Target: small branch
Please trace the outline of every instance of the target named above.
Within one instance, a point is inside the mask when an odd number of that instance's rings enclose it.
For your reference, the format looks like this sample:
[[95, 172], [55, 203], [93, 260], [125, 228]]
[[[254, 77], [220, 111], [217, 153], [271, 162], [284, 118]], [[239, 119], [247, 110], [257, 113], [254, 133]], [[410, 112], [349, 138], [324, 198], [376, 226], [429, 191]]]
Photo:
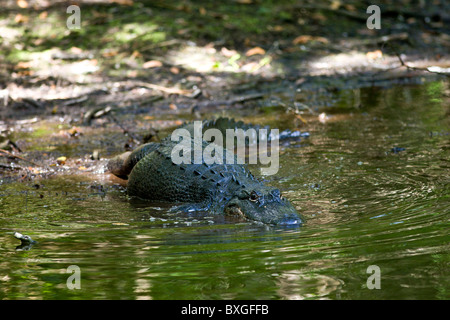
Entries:
[[0, 156], [6, 156], [22, 160], [23, 161], [27, 162], [35, 166], [41, 167], [42, 166], [35, 163], [20, 156], [15, 155], [11, 153], [10, 152], [3, 149], [0, 149], [0, 151], [3, 155], [0, 154]]
[[177, 94], [181, 95], [188, 96], [192, 95], [192, 91], [179, 89], [175, 88], [170, 88], [154, 84], [147, 83], [143, 82], [141, 82], [136, 85], [138, 86], [147, 88], [164, 92], [170, 94]]
[[409, 65], [405, 63], [400, 54], [397, 53], [399, 52], [395, 52], [395, 54], [399, 60], [401, 64], [401, 66], [407, 68], [408, 70], [412, 70], [425, 71], [431, 73], [442, 75], [449, 77], [450, 77], [450, 73], [446, 73], [437, 71], [430, 70], [431, 67], [422, 68], [420, 67], [414, 67]]
[[198, 103], [197, 105], [199, 108], [203, 108], [212, 107], [223, 105], [233, 105], [239, 103], [243, 103], [247, 101], [260, 99], [266, 94], [262, 93], [253, 93], [255, 94], [251, 94], [239, 96], [232, 98], [228, 100], [221, 100], [203, 101]]
[[15, 170], [23, 170], [25, 169], [20, 166], [14, 166], [2, 164], [0, 164], [0, 168], [4, 169]]
[[107, 115], [122, 129], [124, 135], [128, 136], [132, 139], [134, 143], [139, 144], [140, 144], [139, 138], [138, 140], [128, 129], [127, 129], [111, 114]]
[[81, 103], [88, 100], [89, 98], [88, 94], [77, 98], [69, 99], [63, 102], [62, 103], [63, 106], [68, 106]]

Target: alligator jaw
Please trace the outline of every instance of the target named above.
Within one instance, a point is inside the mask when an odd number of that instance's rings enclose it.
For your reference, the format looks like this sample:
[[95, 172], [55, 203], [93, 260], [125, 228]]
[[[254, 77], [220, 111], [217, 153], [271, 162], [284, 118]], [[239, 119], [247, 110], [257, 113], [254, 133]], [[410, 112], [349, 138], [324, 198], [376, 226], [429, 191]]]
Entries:
[[245, 200], [240, 200], [233, 197], [226, 205], [224, 209], [224, 214], [230, 216], [248, 221], [249, 220], [282, 227], [297, 227], [303, 224], [302, 218], [298, 214], [294, 207], [288, 201], [283, 201], [280, 203], [269, 203], [260, 209], [264, 209], [260, 212], [251, 208], [246, 205]]
[[224, 210], [225, 215], [226, 215], [243, 218], [243, 219], [247, 220], [244, 214], [241, 209], [238, 205], [233, 203], [234, 204], [230, 204], [225, 207]]

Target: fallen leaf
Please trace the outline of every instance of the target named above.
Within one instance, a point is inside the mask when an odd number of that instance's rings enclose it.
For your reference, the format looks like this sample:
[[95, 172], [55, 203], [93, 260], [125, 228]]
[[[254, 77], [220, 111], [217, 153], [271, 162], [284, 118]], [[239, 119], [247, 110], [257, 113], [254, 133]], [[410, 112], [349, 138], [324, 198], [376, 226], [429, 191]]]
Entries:
[[322, 13], [318, 12], [311, 15], [312, 19], [320, 21], [326, 21], [327, 19]]
[[139, 75], [138, 74], [137, 70], [128, 70], [127, 75], [127, 76], [131, 78], [135, 78]]
[[302, 35], [297, 37], [291, 42], [295, 45], [302, 44], [304, 44], [313, 41], [321, 42], [325, 44], [329, 43], [328, 39], [327, 39], [323, 37], [317, 37], [309, 35]]
[[112, 57], [117, 55], [118, 53], [118, 51], [116, 50], [111, 50], [109, 49], [104, 52], [102, 54], [103, 57]]
[[56, 160], [59, 165], [64, 165], [67, 159], [67, 157], [63, 156], [56, 159]]
[[83, 51], [81, 48], [75, 47], [74, 46], [70, 48], [70, 52], [74, 54], [81, 54]]
[[259, 70], [259, 63], [255, 62], [251, 62], [249, 63], [248, 63], [242, 66], [242, 70], [246, 72], [253, 72], [257, 70], [258, 68]]
[[248, 57], [251, 56], [259, 54], [260, 55], [264, 55], [266, 53], [265, 50], [259, 47], [255, 47], [253, 48], [248, 50], [245, 55]]
[[170, 105], [169, 103], [169, 108], [172, 110], [177, 110], [178, 109], [176, 105], [172, 103]]
[[354, 11], [356, 11], [356, 7], [354, 5], [350, 4], [346, 4], [345, 7], [348, 11], [356, 12]]
[[44, 39], [40, 38], [36, 39], [33, 41], [33, 44], [36, 46], [40, 46], [43, 42], [44, 44]]
[[366, 53], [366, 57], [370, 60], [375, 60], [381, 58], [382, 58], [383, 55], [381, 50], [374, 50], [376, 51], [368, 52]]
[[151, 60], [149, 61], [148, 61], [143, 64], [143, 68], [146, 69], [158, 67], [162, 67], [163, 63], [157, 60]]
[[29, 17], [27, 16], [25, 16], [21, 14], [17, 14], [14, 19], [16, 23], [25, 23], [29, 21]]
[[66, 132], [68, 132], [70, 136], [77, 136], [82, 134], [82, 131], [77, 127], [73, 127]]
[[230, 50], [225, 47], [222, 47], [221, 52], [222, 56], [223, 54], [224, 56], [229, 58], [237, 54], [237, 51], [235, 50]]
[[179, 68], [175, 67], [171, 67], [170, 70], [171, 73], [174, 74], [179, 74], [180, 70]]
[[28, 4], [26, 0], [17, 0], [17, 5], [21, 8], [28, 8]]
[[280, 32], [284, 30], [284, 27], [280, 25], [276, 25], [270, 28], [271, 30], [276, 32]]
[[340, 8], [338, 7], [340, 7], [342, 3], [338, 0], [335, 0], [331, 2], [330, 7], [331, 9], [336, 10]]
[[133, 5], [133, 0], [110, 0], [111, 3], [116, 3], [122, 5], [129, 5], [129, 6]]
[[39, 17], [39, 19], [43, 20], [47, 18], [48, 16], [48, 12], [46, 11], [44, 11], [40, 13], [38, 17]]
[[21, 61], [17, 63], [16, 67], [19, 69], [29, 69], [31, 67], [31, 63], [29, 62]]
[[83, 166], [80, 166], [78, 169], [82, 171], [88, 170], [87, 169], [87, 168]]
[[142, 55], [139, 51], [135, 50], [134, 50], [131, 56], [131, 58], [136, 58], [142, 56]]

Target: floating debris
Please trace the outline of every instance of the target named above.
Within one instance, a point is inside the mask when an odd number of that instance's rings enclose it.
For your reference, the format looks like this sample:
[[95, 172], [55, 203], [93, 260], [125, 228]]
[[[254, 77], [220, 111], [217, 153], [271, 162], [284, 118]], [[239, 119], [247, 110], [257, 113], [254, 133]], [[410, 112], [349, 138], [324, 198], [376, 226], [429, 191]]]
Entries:
[[15, 248], [17, 249], [15, 250], [22, 251], [30, 250], [33, 245], [37, 243], [37, 242], [27, 235], [24, 235], [18, 232], [15, 232], [13, 236], [21, 241], [21, 244]]
[[397, 154], [400, 152], [404, 151], [407, 149], [400, 147], [393, 147], [391, 150], [392, 153]]

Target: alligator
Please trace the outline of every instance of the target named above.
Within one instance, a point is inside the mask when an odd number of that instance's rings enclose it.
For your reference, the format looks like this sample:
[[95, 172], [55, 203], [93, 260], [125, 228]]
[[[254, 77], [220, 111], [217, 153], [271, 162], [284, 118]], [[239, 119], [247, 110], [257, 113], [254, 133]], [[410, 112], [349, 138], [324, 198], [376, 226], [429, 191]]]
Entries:
[[[279, 189], [265, 185], [253, 176], [246, 165], [238, 164], [236, 155], [232, 152], [222, 148], [222, 161], [209, 164], [203, 158], [200, 163], [194, 163], [194, 156], [191, 152], [191, 164], [175, 163], [172, 158], [172, 151], [178, 142], [173, 141], [169, 135], [158, 143], [154, 142], [143, 144], [132, 152], [126, 153], [110, 160], [107, 166], [110, 172], [123, 179], [128, 179], [127, 190], [130, 196], [151, 200], [161, 200], [176, 203], [185, 203], [174, 208], [179, 211], [189, 212], [200, 211], [205, 211], [215, 214], [223, 214], [271, 225], [293, 226], [302, 224], [302, 219], [292, 204], [282, 196]], [[224, 132], [225, 128], [250, 128], [246, 125], [228, 118], [220, 118], [216, 120], [203, 121], [203, 129], [214, 128]], [[209, 145], [207, 141], [199, 142], [190, 135], [186, 138], [192, 148], [201, 147], [203, 151]], [[281, 137], [299, 137], [298, 132], [292, 132], [284, 131], [280, 136], [274, 137], [269, 134], [263, 138], [270, 140]], [[191, 122], [180, 127], [187, 129], [190, 134], [194, 130]], [[228, 156], [233, 158], [232, 164], [226, 161]], [[258, 132], [262, 128], [254, 126]]]

